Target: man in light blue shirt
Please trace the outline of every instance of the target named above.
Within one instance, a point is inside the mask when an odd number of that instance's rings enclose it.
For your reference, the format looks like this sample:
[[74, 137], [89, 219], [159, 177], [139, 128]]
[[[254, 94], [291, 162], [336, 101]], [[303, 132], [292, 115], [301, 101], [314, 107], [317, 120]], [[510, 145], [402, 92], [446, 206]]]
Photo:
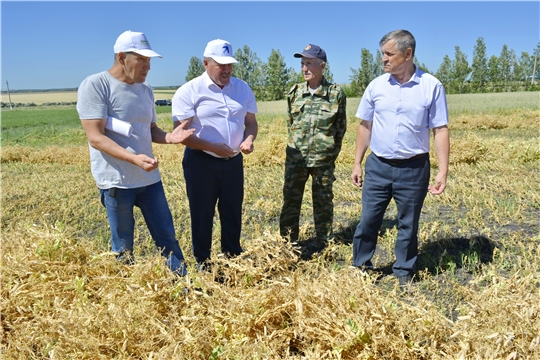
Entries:
[[[373, 80], [368, 86], [361, 100], [356, 116], [362, 120], [357, 133], [355, 161], [352, 176], [353, 184], [362, 188], [362, 215], [353, 237], [353, 266], [363, 269], [374, 269], [371, 259], [375, 251], [378, 233], [387, 207], [392, 198], [396, 201], [398, 213], [398, 232], [395, 248], [396, 259], [392, 270], [399, 280], [400, 287], [406, 287], [412, 280], [418, 255], [418, 243], [417, 236], [421, 209], [428, 191], [435, 195], [441, 194], [446, 186], [449, 158], [449, 146], [448, 113], [444, 87], [435, 77], [418, 69], [413, 62], [416, 43], [412, 34], [405, 30], [396, 30], [385, 35], [379, 43], [382, 52], [385, 74]], [[434, 144], [438, 160], [439, 170], [433, 185], [429, 185], [430, 173], [429, 151], [430, 147], [430, 130], [434, 136]], [[372, 152], [365, 161], [365, 177], [363, 177], [362, 162], [369, 146]]]

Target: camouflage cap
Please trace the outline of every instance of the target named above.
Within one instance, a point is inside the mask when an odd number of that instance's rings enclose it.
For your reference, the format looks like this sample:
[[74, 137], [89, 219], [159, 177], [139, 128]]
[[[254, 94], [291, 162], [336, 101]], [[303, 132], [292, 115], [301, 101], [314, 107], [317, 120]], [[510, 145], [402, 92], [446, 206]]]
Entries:
[[316, 45], [310, 44], [308, 44], [301, 53], [295, 53], [294, 56], [296, 58], [306, 57], [307, 58], [318, 58], [326, 62], [327, 62], [326, 52], [323, 49]]

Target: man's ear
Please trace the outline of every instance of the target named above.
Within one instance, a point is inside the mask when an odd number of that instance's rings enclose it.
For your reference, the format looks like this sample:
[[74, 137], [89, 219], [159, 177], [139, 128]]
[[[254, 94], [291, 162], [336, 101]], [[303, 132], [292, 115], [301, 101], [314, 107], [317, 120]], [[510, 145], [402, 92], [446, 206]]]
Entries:
[[412, 48], [407, 48], [406, 53], [406, 59], [408, 60], [412, 58]]

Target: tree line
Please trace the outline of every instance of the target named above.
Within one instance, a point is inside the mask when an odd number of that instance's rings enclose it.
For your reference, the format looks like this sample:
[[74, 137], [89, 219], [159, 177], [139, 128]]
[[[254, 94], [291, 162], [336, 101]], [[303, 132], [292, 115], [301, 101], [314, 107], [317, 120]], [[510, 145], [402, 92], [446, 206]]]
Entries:
[[[454, 58], [445, 55], [441, 64], [435, 73], [431, 71], [415, 57], [414, 62], [420, 69], [437, 77], [443, 84], [448, 94], [478, 93], [519, 91], [536, 91], [540, 90], [538, 69], [540, 60], [540, 42], [531, 54], [524, 52], [518, 57], [515, 52], [504, 45], [499, 56], [494, 55], [488, 58], [484, 38], [478, 37], [473, 52], [473, 58], [470, 65], [466, 55], [461, 50], [459, 46], [455, 46]], [[244, 45], [233, 54], [238, 63], [234, 64], [234, 76], [245, 81], [249, 84], [258, 100], [265, 101], [280, 100], [285, 98], [288, 91], [294, 83], [304, 82], [302, 73], [297, 71], [293, 68], [287, 66], [279, 50], [272, 49], [266, 63], [262, 61], [248, 46]], [[378, 76], [384, 73], [381, 52], [376, 50], [375, 57], [367, 48], [361, 48], [360, 68], [351, 68], [350, 83], [341, 85], [348, 97], [361, 97], [369, 82]], [[202, 74], [205, 70], [202, 59], [192, 56], [190, 62], [185, 80], [188, 81]], [[323, 72], [327, 80], [333, 83], [333, 76], [331, 72], [329, 62]]]

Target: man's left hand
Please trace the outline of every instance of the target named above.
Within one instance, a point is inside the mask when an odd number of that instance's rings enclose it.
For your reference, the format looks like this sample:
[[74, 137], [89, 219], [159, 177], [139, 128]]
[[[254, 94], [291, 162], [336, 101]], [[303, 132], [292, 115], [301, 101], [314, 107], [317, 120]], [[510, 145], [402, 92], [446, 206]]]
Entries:
[[245, 140], [245, 141], [241, 143], [240, 148], [241, 152], [245, 154], [249, 154], [254, 151], [254, 146], [252, 141]]
[[428, 190], [431, 194], [436, 195], [442, 194], [446, 187], [446, 175], [440, 173], [439, 172], [435, 178], [435, 184], [428, 186]]
[[186, 129], [190, 122], [186, 121], [182, 121], [170, 134], [169, 132], [166, 136], [166, 142], [170, 144], [176, 144], [181, 143], [187, 139], [189, 137], [195, 132], [195, 128], [187, 129]]

